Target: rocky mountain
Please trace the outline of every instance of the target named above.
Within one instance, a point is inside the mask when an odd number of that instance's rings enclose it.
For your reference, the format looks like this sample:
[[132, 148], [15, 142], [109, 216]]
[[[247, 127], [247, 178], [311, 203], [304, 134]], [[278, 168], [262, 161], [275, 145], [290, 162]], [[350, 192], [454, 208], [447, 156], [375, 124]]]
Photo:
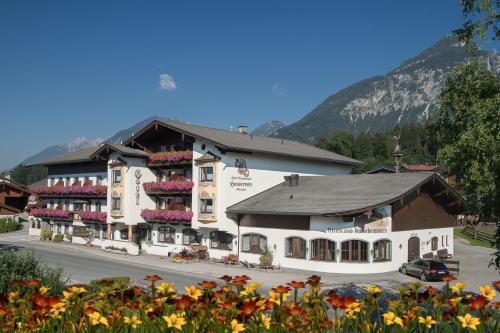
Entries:
[[[337, 130], [346, 129], [354, 133], [365, 131], [373, 132], [391, 129], [397, 124], [401, 125], [407, 122], [422, 122], [426, 120], [434, 108], [437, 96], [442, 86], [446, 76], [454, 66], [465, 62], [471, 58], [463, 45], [459, 44], [454, 36], [447, 36], [428, 49], [414, 57], [405, 61], [399, 66], [385, 75], [373, 77], [354, 84], [328, 97], [311, 112], [298, 121], [279, 130], [276, 136], [308, 142], [312, 142], [314, 138], [320, 135], [328, 135]], [[479, 51], [478, 56], [489, 65], [490, 70], [500, 73], [500, 56], [495, 52]]]
[[126, 140], [127, 139], [134, 133], [136, 133], [145, 126], [152, 121], [156, 119], [161, 119], [161, 117], [160, 117], [156, 115], [149, 117], [138, 123], [126, 129], [120, 131], [115, 134], [104, 142], [108, 143], [119, 144]]
[[260, 126], [256, 128], [252, 131], [252, 134], [262, 136], [273, 136], [277, 135], [278, 131], [279, 130], [285, 126], [287, 126], [285, 124], [281, 122], [276, 120], [272, 120], [272, 121], [267, 122]]
[[79, 137], [69, 142], [64, 144], [51, 146], [29, 157], [22, 162], [22, 164], [27, 165], [43, 160], [60, 155], [76, 151], [87, 148], [95, 147], [101, 144], [104, 140], [100, 138], [96, 138], [88, 141], [85, 137]]

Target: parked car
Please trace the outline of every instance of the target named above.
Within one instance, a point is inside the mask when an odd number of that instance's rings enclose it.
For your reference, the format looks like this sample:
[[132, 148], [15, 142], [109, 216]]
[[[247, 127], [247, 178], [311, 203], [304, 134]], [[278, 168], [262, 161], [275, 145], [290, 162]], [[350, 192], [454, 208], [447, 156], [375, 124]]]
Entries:
[[435, 260], [423, 259], [415, 259], [407, 263], [405, 263], [401, 266], [400, 271], [403, 274], [408, 275], [412, 275], [418, 277], [423, 281], [440, 279], [444, 276], [450, 275], [449, 269], [441, 262]]

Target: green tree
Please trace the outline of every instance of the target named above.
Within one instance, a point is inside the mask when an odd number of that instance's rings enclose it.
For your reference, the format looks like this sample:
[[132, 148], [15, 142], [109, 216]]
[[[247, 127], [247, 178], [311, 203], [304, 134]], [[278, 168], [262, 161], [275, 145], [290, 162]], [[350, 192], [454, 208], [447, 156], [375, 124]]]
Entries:
[[19, 163], [15, 168], [11, 170], [11, 179], [16, 182], [25, 185], [29, 185], [35, 182], [47, 177], [47, 168], [43, 166], [33, 166], [27, 167]]
[[498, 218], [500, 206], [500, 77], [487, 70], [485, 65], [476, 61], [468, 64], [457, 66], [452, 73], [445, 81], [444, 87], [439, 96], [436, 111], [437, 120], [432, 126], [438, 143], [441, 147], [438, 154], [439, 161], [443, 161], [459, 179], [471, 213], [479, 215], [483, 219]]
[[353, 156], [354, 136], [349, 131], [345, 130], [341, 130], [334, 133], [328, 141], [328, 145], [327, 149], [342, 155], [350, 157], [354, 157]]
[[500, 39], [500, 31], [498, 28], [498, 23], [500, 19], [498, 12], [500, 5], [500, 0], [460, 0], [460, 4], [464, 17], [464, 23], [462, 28], [455, 30], [455, 33], [458, 35], [460, 40], [466, 43], [473, 48], [475, 48], [474, 38], [477, 36], [483, 41], [491, 36], [491, 39]]

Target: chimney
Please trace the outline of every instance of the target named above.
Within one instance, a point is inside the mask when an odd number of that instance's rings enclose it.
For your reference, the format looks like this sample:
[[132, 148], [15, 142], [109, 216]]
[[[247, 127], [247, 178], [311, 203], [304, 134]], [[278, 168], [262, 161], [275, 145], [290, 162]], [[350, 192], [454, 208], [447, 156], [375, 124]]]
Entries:
[[285, 181], [286, 185], [290, 187], [294, 186], [298, 186], [299, 178], [299, 174], [292, 174], [288, 176], [284, 176]]
[[247, 134], [248, 132], [248, 126], [244, 125], [239, 125], [238, 128], [239, 133], [243, 134]]

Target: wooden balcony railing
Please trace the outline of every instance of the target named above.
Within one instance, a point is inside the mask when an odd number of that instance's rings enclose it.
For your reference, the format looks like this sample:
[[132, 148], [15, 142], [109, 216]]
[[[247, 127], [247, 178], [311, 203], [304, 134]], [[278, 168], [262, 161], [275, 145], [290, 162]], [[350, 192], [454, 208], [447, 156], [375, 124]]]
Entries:
[[33, 193], [42, 197], [106, 197], [107, 193], [107, 186], [99, 185], [94, 186], [71, 186], [43, 187], [31, 189]]
[[145, 209], [141, 211], [141, 217], [143, 217], [145, 221], [150, 222], [173, 222], [182, 223], [191, 222], [192, 217], [193, 213], [189, 211], [171, 210], [153, 210]]
[[192, 181], [173, 181], [169, 181], [161, 182], [149, 182], [143, 184], [145, 192], [148, 194], [190, 194], [194, 184]]
[[177, 165], [183, 165], [192, 164], [193, 154], [189, 149], [185, 151], [176, 151], [155, 153], [149, 156], [147, 164], [150, 167], [170, 166]]
[[74, 215], [72, 211], [67, 210], [49, 209], [39, 209], [33, 208], [35, 209], [31, 209], [31, 215], [35, 217], [44, 218], [57, 219], [68, 220], [72, 220]]

